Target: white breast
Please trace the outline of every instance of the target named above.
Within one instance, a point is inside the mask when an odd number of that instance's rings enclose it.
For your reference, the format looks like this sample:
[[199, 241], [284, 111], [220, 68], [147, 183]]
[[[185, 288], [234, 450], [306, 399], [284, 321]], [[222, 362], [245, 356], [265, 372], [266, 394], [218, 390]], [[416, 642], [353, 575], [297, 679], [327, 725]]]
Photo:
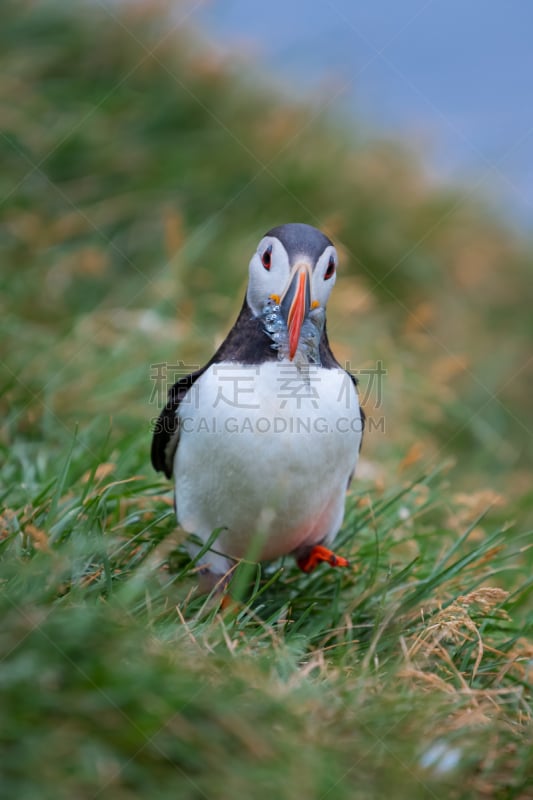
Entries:
[[[333, 539], [342, 522], [346, 487], [357, 462], [362, 430], [358, 397], [350, 377], [342, 370], [327, 370], [312, 364], [304, 372], [288, 361], [272, 361], [256, 367], [229, 363], [212, 365], [191, 388], [179, 407], [181, 432], [174, 463], [177, 515], [182, 528], [206, 541], [216, 528], [224, 528], [213, 548], [232, 557], [243, 557], [249, 554], [254, 537], [259, 537], [259, 549], [253, 556], [267, 559], [276, 558], [306, 544]], [[214, 571], [225, 572], [229, 562], [209, 554], [205, 559]]]

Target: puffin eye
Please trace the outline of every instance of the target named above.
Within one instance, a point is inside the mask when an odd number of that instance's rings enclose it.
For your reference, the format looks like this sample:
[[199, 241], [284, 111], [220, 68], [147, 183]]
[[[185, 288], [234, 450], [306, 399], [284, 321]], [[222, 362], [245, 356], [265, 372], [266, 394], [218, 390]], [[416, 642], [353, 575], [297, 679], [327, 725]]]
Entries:
[[329, 279], [334, 275], [335, 271], [335, 261], [333, 256], [330, 256], [330, 257], [326, 271], [324, 275], [324, 280], [328, 280]]
[[265, 250], [262, 255], [262, 263], [264, 267], [267, 271], [270, 270], [271, 265], [271, 261], [272, 245], [269, 245]]

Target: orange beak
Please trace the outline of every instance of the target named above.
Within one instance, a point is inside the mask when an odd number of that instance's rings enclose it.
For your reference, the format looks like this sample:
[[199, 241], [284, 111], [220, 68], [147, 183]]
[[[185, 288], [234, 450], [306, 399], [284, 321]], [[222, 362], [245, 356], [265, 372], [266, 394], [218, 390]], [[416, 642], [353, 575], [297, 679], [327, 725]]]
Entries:
[[303, 322], [310, 308], [310, 290], [308, 274], [308, 270], [305, 265], [301, 265], [296, 270], [282, 301], [282, 311], [288, 307], [286, 314], [287, 324], [289, 336], [289, 358], [292, 362], [297, 350]]

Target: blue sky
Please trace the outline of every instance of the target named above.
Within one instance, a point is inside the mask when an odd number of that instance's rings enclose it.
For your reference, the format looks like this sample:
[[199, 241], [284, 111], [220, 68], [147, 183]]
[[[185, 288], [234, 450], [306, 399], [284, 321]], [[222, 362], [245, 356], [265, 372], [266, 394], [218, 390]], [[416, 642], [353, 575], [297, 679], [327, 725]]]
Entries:
[[401, 137], [425, 155], [430, 172], [442, 180], [453, 179], [479, 187], [482, 194], [494, 198], [512, 219], [528, 226], [533, 216], [533, 4], [530, 0], [332, 0], [268, 0], [213, 0], [198, 7], [192, 18], [224, 49], [245, 51], [258, 67], [284, 80], [295, 93], [331, 81], [341, 107], [361, 116], [374, 129], [394, 138]]

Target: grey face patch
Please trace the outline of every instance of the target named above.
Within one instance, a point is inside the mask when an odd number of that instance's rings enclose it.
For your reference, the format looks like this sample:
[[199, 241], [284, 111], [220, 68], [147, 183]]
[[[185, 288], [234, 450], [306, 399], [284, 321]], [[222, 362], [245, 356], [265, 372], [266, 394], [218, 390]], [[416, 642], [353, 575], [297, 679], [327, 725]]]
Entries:
[[319, 230], [309, 225], [301, 223], [290, 223], [275, 227], [266, 233], [265, 236], [271, 236], [277, 238], [283, 245], [289, 257], [291, 268], [297, 257], [302, 255], [306, 255], [314, 266], [321, 255], [328, 246], [334, 246], [329, 238]]

